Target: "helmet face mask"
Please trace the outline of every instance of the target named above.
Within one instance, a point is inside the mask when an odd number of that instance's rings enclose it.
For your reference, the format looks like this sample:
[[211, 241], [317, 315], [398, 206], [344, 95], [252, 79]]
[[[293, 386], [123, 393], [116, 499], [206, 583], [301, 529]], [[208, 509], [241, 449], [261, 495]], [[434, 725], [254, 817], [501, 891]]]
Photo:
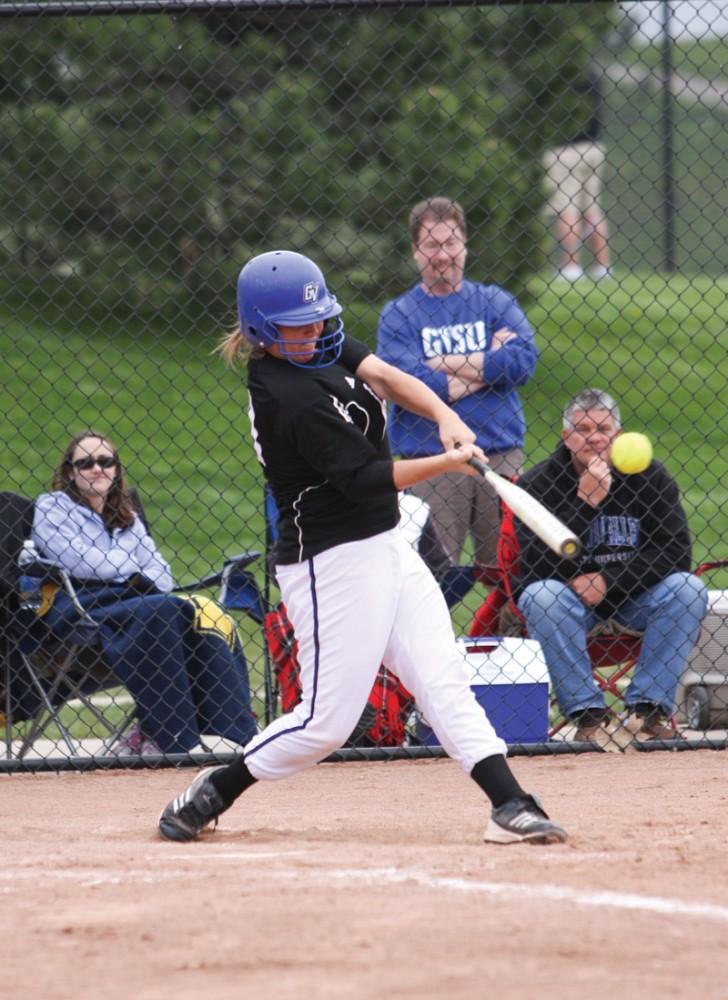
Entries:
[[[273, 251], [253, 257], [240, 272], [237, 287], [237, 298], [241, 333], [254, 346], [266, 350], [275, 345], [283, 358], [292, 364], [302, 367], [325, 367], [335, 362], [340, 355], [344, 337], [343, 323], [340, 318], [342, 308], [327, 288], [322, 272], [312, 260], [300, 254], [289, 251]], [[290, 351], [291, 342], [281, 335], [279, 326], [306, 326], [320, 322], [324, 322], [324, 329], [313, 345], [313, 356], [304, 362], [297, 361], [295, 352]]]
[[[289, 338], [289, 334], [283, 335], [274, 324], [275, 337], [272, 341], [278, 348], [278, 356], [292, 364], [301, 367], [325, 367], [335, 362], [340, 355], [344, 334], [343, 321], [338, 316], [323, 320], [323, 328], [319, 336], [302, 339], [296, 338]], [[305, 361], [300, 360], [302, 354], [308, 355]]]

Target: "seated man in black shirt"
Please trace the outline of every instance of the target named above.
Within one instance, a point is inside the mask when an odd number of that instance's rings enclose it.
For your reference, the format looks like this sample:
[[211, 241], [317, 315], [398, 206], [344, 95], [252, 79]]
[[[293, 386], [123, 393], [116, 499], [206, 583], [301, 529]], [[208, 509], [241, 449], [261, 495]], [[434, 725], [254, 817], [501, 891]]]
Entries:
[[676, 686], [696, 640], [707, 605], [707, 590], [691, 570], [691, 541], [676, 483], [661, 464], [653, 460], [644, 472], [626, 475], [610, 466], [610, 446], [620, 432], [619, 407], [605, 391], [587, 388], [569, 402], [564, 412], [562, 441], [550, 458], [529, 470], [518, 481], [581, 537], [585, 549], [577, 563], [557, 557], [524, 524], [516, 523], [520, 548], [519, 573], [513, 584], [518, 606], [525, 617], [529, 636], [540, 641], [561, 711], [577, 723], [576, 740], [602, 742], [608, 715], [602, 692], [594, 681], [587, 649], [587, 634], [601, 620], [613, 619], [620, 625], [644, 632], [641, 651], [624, 703], [632, 717], [627, 728], [641, 739], [674, 739], [675, 733], [661, 721], [672, 712]]

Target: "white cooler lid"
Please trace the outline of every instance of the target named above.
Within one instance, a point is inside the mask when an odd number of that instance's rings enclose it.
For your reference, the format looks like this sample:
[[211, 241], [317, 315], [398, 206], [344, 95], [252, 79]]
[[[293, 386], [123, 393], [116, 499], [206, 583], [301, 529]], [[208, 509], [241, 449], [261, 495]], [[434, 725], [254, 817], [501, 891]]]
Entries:
[[517, 637], [491, 637], [463, 638], [457, 639], [459, 649], [464, 657], [471, 684], [482, 684], [501, 683], [505, 684], [538, 683], [549, 684], [548, 670], [539, 641]]
[[708, 590], [708, 611], [723, 615], [728, 615], [728, 590]]

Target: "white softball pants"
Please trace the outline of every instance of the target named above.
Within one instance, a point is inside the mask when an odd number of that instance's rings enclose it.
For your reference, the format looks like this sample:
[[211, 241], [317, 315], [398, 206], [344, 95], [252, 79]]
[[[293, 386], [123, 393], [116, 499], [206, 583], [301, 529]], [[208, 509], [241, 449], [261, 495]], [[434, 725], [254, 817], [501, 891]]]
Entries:
[[303, 698], [293, 711], [276, 719], [245, 746], [245, 763], [255, 779], [283, 779], [328, 756], [348, 739], [363, 711], [381, 663], [393, 671], [412, 694], [449, 756], [456, 760], [468, 774], [482, 758], [508, 752], [472, 693], [463, 657], [457, 648], [447, 605], [437, 583], [421, 559], [396, 528], [368, 539], [339, 545], [305, 562], [276, 567], [281, 593], [298, 640]]

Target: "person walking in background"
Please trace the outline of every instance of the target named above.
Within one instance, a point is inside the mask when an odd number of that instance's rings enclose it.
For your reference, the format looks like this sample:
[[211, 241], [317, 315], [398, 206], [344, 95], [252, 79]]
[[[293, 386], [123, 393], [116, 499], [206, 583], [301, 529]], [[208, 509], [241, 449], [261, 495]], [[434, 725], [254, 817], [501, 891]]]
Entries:
[[[591, 252], [593, 260], [589, 273], [594, 280], [610, 277], [610, 254], [608, 240], [608, 223], [599, 203], [606, 155], [601, 138], [603, 127], [603, 101], [600, 73], [592, 66], [587, 75], [572, 88], [573, 113], [567, 125], [575, 129], [567, 141], [548, 150], [544, 155], [545, 183], [549, 197], [548, 212], [554, 217], [560, 257], [558, 275], [565, 280], [574, 281], [583, 276], [584, 270], [580, 258], [582, 246]], [[582, 119], [583, 123], [575, 125], [575, 121]]]
[[[327, 757], [347, 740], [361, 715], [382, 662], [416, 698], [447, 751], [490, 799], [492, 811], [483, 839], [500, 844], [564, 842], [567, 833], [549, 820], [536, 798], [522, 790], [505, 759], [506, 747], [476, 701], [457, 645], [445, 599], [432, 574], [399, 529], [398, 492], [425, 479], [456, 471], [471, 476], [470, 457], [484, 457], [466, 423], [422, 383], [387, 364], [344, 333], [340, 305], [328, 289], [322, 272], [312, 260], [293, 251], [272, 251], [250, 259], [238, 277], [239, 329], [224, 339], [221, 353], [232, 364], [248, 344], [254, 349], [247, 365], [250, 415], [256, 450], [277, 505], [276, 578], [298, 642], [302, 701], [245, 745], [244, 755], [230, 765], [204, 771], [162, 811], [159, 821], [160, 836], [175, 841], [192, 841], [256, 781], [285, 778]], [[393, 462], [387, 440], [385, 398], [432, 421], [441, 439], [440, 453], [415, 460]]]
[[677, 485], [660, 462], [653, 461], [642, 473], [624, 474], [610, 466], [610, 448], [620, 431], [620, 409], [604, 390], [586, 389], [571, 399], [564, 411], [561, 443], [551, 457], [525, 472], [518, 482], [583, 539], [584, 551], [577, 563], [559, 558], [521, 522], [515, 521], [519, 545], [518, 570], [513, 582], [518, 608], [525, 617], [529, 637], [540, 641], [561, 712], [577, 725], [575, 740], [610, 743], [610, 714], [592, 674], [586, 639], [593, 626], [613, 618], [618, 625], [643, 632], [640, 654], [624, 699], [631, 731], [644, 740], [674, 739], [677, 735], [663, 720], [671, 715], [677, 684], [695, 643], [707, 605], [707, 589], [691, 571], [691, 540]]
[[[466, 218], [460, 204], [446, 197], [436, 197], [419, 202], [409, 214], [409, 228], [414, 259], [420, 273], [420, 282], [384, 307], [380, 319], [376, 352], [382, 360], [421, 380], [473, 430], [477, 445], [487, 454], [493, 470], [509, 477], [519, 473], [523, 460], [525, 418], [517, 390], [532, 377], [538, 357], [533, 330], [514, 296], [498, 286], [464, 279], [467, 250]], [[415, 485], [412, 490], [429, 504], [441, 539], [453, 561], [458, 563], [467, 534], [472, 534], [475, 561], [486, 565], [494, 562], [500, 515], [498, 498], [485, 480], [451, 473]], [[394, 403], [391, 410], [389, 434], [393, 452], [406, 459], [436, 455], [441, 447], [435, 423]]]
[[[89, 429], [75, 436], [66, 448], [53, 478], [52, 491], [37, 497], [31, 538], [38, 554], [64, 568], [73, 579], [80, 603], [100, 628], [101, 647], [105, 661], [134, 698], [139, 726], [108, 751], [113, 755], [183, 753], [200, 749], [201, 734], [221, 736], [241, 746], [258, 730], [251, 707], [246, 660], [233, 622], [214, 602], [204, 597], [174, 596], [171, 571], [134, 506], [119, 453], [107, 436]], [[70, 596], [60, 588], [40, 611], [50, 631], [61, 640], [73, 629], [77, 616]]]

